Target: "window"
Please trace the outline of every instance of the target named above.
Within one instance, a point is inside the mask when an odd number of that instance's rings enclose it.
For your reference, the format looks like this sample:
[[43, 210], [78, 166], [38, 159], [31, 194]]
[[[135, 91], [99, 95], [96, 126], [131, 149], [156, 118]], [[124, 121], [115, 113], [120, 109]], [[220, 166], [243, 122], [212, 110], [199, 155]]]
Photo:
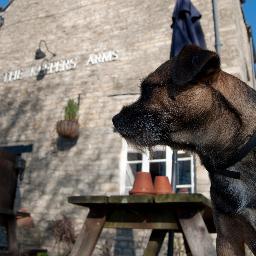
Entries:
[[192, 155], [190, 153], [182, 151], [178, 151], [177, 158], [177, 169], [175, 177], [176, 177], [176, 192], [185, 192], [194, 193], [194, 159]]
[[194, 193], [194, 161], [193, 156], [189, 153], [182, 151], [178, 151], [177, 168], [175, 175], [174, 176], [172, 172], [172, 162], [173, 152], [170, 147], [160, 146], [155, 147], [151, 153], [147, 150], [143, 153], [131, 147], [123, 139], [123, 145], [121, 165], [120, 190], [120, 194], [128, 194], [132, 188], [134, 181], [135, 174], [139, 171], [143, 171], [150, 172], [154, 181], [155, 176], [167, 175], [171, 183], [173, 175], [176, 181], [176, 192], [187, 192]]

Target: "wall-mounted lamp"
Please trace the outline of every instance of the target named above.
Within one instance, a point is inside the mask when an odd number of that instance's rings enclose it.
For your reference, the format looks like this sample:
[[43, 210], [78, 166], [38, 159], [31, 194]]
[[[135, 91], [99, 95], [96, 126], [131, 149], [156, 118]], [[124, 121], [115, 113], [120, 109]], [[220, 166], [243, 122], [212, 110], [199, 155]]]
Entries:
[[47, 69], [41, 69], [38, 73], [36, 77], [37, 81], [39, 81], [43, 79], [47, 73]]
[[35, 55], [35, 59], [37, 60], [42, 59], [46, 57], [46, 54], [41, 48], [42, 43], [44, 43], [46, 50], [53, 56], [51, 57], [55, 57], [56, 55], [56, 54], [50, 51], [45, 40], [41, 40], [39, 43], [39, 48], [36, 50]]
[[1, 28], [4, 24], [4, 17], [0, 16], [0, 26]]
[[39, 81], [43, 79], [47, 73], [48, 69], [47, 71], [47, 66], [43, 64], [47, 64], [48, 63], [48, 59], [45, 58], [42, 62], [41, 65], [41, 67], [38, 73], [37, 72], [36, 80]]

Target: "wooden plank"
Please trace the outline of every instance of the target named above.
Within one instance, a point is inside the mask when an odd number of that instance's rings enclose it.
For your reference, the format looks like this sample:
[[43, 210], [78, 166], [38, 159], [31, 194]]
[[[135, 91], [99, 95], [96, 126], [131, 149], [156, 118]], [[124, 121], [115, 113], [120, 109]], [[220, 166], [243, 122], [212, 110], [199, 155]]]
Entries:
[[13, 210], [5, 208], [0, 208], [0, 215], [15, 215], [15, 212]]
[[94, 204], [106, 204], [108, 201], [108, 196], [70, 196], [72, 197], [68, 197], [68, 202], [72, 204], [75, 204], [83, 206]]
[[68, 256], [91, 256], [96, 245], [98, 239], [100, 235], [106, 220], [106, 216], [102, 213], [104, 212], [99, 213], [97, 208], [97, 210], [91, 210], [87, 218], [77, 239], [76, 240], [75, 244], [72, 249], [71, 254]]
[[179, 229], [176, 216], [176, 212], [172, 209], [166, 205], [146, 204], [142, 203], [140, 204], [127, 204], [129, 205], [117, 204], [118, 205], [113, 204], [107, 205], [108, 213], [106, 221], [105, 227], [112, 228], [126, 228], [157, 229], [168, 229], [178, 231]]
[[108, 198], [108, 202], [114, 204], [128, 204], [132, 203], [136, 204], [147, 203], [153, 203], [154, 201], [154, 196], [150, 195], [130, 195], [128, 196], [111, 196]]
[[189, 203], [194, 204], [198, 203], [211, 208], [212, 207], [211, 202], [208, 198], [205, 197], [201, 194], [168, 194], [166, 195], [156, 195], [154, 198], [154, 202], [159, 204], [162, 203], [183, 203], [184, 205]]
[[200, 194], [170, 194], [166, 195], [154, 195], [156, 196], [150, 195], [127, 195], [121, 196], [117, 195], [111, 196], [72, 196], [68, 198], [68, 202], [74, 204], [93, 204], [114, 203], [118, 204], [139, 203], [149, 203], [154, 202], [159, 204], [160, 203], [200, 203], [206, 206], [211, 207], [211, 201], [202, 195]]
[[137, 229], [153, 229], [151, 228], [158, 230], [171, 230], [176, 232], [180, 232], [181, 231], [177, 223], [145, 223], [131, 222], [127, 223], [125, 222], [121, 223], [113, 222], [106, 222], [104, 226], [104, 228], [118, 228]]
[[166, 234], [167, 232], [167, 230], [152, 230], [151, 237], [150, 235], [149, 241], [146, 248], [144, 252], [144, 256], [157, 256], [159, 253]]
[[213, 242], [211, 237], [207, 230], [206, 226], [200, 213], [199, 212], [195, 214], [192, 216], [186, 216], [180, 212], [178, 212], [179, 223], [180, 223], [182, 229], [190, 250], [193, 256], [217, 256], [216, 251], [213, 245]]

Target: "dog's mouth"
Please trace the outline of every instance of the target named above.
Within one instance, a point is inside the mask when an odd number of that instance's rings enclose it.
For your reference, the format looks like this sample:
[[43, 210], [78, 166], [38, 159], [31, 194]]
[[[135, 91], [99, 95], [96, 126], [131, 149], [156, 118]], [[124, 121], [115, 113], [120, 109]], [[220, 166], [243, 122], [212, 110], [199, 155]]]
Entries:
[[130, 144], [141, 147], [151, 147], [160, 144], [161, 140], [161, 131], [160, 127], [157, 127], [157, 126], [153, 120], [149, 118], [144, 118], [144, 122], [138, 118], [135, 120], [131, 120], [125, 119], [125, 117], [120, 114], [115, 115], [112, 120], [115, 128], [118, 133]]

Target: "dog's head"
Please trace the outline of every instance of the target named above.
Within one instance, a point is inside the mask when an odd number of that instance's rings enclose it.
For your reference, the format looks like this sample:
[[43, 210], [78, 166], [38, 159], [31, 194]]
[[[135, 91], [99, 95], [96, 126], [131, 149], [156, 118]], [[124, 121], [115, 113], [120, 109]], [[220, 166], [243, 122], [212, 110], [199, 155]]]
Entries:
[[146, 78], [141, 82], [141, 96], [136, 102], [128, 106], [123, 107], [119, 114], [113, 117], [113, 123], [117, 131], [126, 139], [133, 144], [144, 147], [158, 145], [167, 145], [184, 148], [190, 143], [187, 139], [191, 130], [196, 128], [209, 117], [209, 113], [213, 106], [213, 93], [210, 85], [217, 80], [220, 69], [220, 60], [216, 53], [202, 49], [196, 46], [191, 45], [184, 48], [177, 57], [164, 63]]

